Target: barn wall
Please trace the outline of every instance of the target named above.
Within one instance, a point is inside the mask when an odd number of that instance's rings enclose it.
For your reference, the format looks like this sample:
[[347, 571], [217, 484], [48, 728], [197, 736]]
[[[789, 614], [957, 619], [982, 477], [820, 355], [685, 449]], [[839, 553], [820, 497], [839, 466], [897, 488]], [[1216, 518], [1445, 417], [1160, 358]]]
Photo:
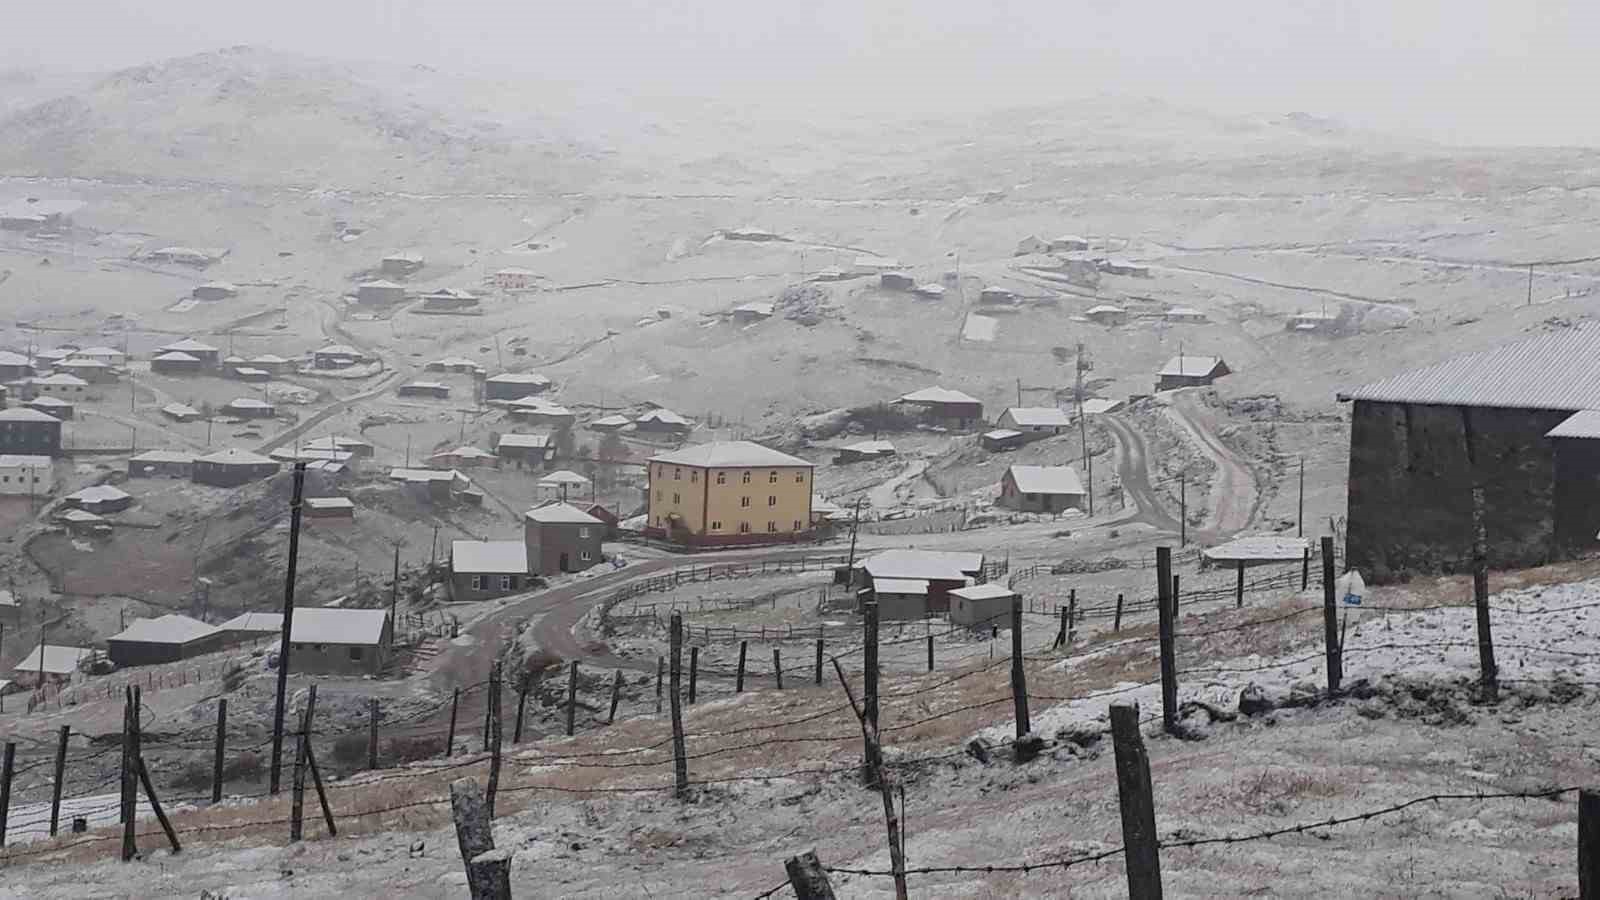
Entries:
[[1352, 415], [1348, 501], [1347, 561], [1377, 584], [1413, 575], [1469, 571], [1471, 563], [1471, 473], [1466, 444], [1468, 421], [1474, 438], [1478, 468], [1485, 491], [1489, 567], [1514, 568], [1541, 564], [1558, 557], [1555, 501], [1556, 469], [1554, 443], [1542, 436], [1568, 416], [1569, 412], [1470, 407], [1465, 421], [1460, 407], [1356, 401]]

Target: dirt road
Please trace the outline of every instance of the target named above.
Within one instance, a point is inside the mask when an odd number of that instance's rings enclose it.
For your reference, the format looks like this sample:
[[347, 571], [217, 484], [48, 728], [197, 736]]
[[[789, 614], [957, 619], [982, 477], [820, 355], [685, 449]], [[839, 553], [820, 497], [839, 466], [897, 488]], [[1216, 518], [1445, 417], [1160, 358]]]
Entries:
[[1156, 528], [1176, 533], [1180, 531], [1180, 523], [1163, 505], [1158, 494], [1150, 485], [1148, 470], [1148, 450], [1142, 435], [1127, 423], [1116, 416], [1107, 416], [1100, 419], [1111, 431], [1117, 443], [1117, 474], [1126, 497], [1133, 502], [1138, 511], [1127, 520], [1143, 522]]
[[1248, 527], [1259, 499], [1252, 471], [1246, 462], [1216, 436], [1212, 414], [1203, 406], [1194, 390], [1174, 391], [1165, 412], [1171, 420], [1187, 434], [1193, 445], [1216, 464], [1217, 470], [1209, 496], [1210, 508], [1199, 532], [1212, 537], [1222, 537], [1234, 534]]

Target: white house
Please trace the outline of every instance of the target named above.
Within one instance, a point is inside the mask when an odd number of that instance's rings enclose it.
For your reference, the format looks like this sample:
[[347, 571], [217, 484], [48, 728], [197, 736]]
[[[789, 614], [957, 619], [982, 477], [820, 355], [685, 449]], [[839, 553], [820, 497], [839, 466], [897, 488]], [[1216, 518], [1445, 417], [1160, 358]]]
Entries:
[[49, 494], [54, 485], [52, 460], [48, 457], [33, 455], [0, 455], [0, 495], [41, 496]]

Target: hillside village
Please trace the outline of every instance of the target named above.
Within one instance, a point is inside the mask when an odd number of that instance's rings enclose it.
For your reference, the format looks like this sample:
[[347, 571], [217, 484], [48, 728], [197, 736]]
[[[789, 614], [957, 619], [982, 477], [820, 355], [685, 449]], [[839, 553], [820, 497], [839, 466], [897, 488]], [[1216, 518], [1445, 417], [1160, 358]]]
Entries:
[[[830, 153], [781, 169], [764, 162], [793, 137], [688, 117], [675, 128], [729, 143], [722, 159], [658, 132], [623, 162], [594, 136], [460, 140], [446, 100], [472, 87], [415, 71], [405, 116], [429, 125], [386, 131], [340, 106], [385, 102], [371, 72], [246, 47], [125, 71], [0, 120], [0, 726], [7, 748], [0, 857], [18, 896], [207, 895], [465, 894], [451, 829], [451, 781], [464, 774], [502, 785], [496, 832], [522, 894], [752, 897], [789, 877], [783, 860], [815, 848], [842, 898], [890, 895], [878, 794], [861, 789], [862, 735], [825, 657], [885, 709], [882, 753], [902, 790], [917, 896], [1122, 896], [1122, 860], [1059, 865], [1121, 848], [1107, 705], [1124, 695], [1143, 704], [1168, 884], [1190, 894], [1394, 894], [1395, 858], [1355, 852], [1346, 831], [1265, 843], [1248, 867], [1203, 847], [1209, 839], [1337, 818], [1413, 794], [1560, 792], [1540, 808], [1420, 811], [1384, 843], [1407, 847], [1407, 877], [1446, 895], [1569, 895], [1575, 784], [1595, 744], [1592, 606], [1600, 594], [1594, 493], [1600, 276], [1581, 217], [1591, 160], [1533, 148], [1480, 156], [1421, 143], [1371, 150], [1269, 118], [1214, 124], [1160, 104], [1068, 107], [1055, 125], [1025, 111], [918, 130], [916, 166], [880, 149], [897, 126], [843, 121]], [[207, 154], [206, 116], [266, 137], [274, 124], [181, 102], [228, 84], [288, 105], [313, 83], [337, 154], [319, 155], [275, 137], [233, 164]], [[316, 717], [312, 770], [340, 834], [284, 849], [285, 799], [268, 762], [280, 683], [293, 716]], [[154, 807], [108, 794], [127, 768], [108, 752], [142, 730], [141, 771], [192, 845], [168, 857]], [[694, 806], [674, 800], [665, 682], [669, 706], [687, 709]], [[113, 848], [120, 818], [138, 821], [141, 858], [171, 865], [123, 877]], [[1492, 608], [1501, 667], [1485, 667], [1470, 645]], [[1182, 690], [1163, 694], [1160, 641], [1180, 646]], [[167, 132], [196, 152], [192, 169], [151, 148]], [[1331, 847], [1338, 863], [1299, 884], [1305, 856]], [[1345, 654], [1345, 686], [1321, 660], [1325, 640]], [[1180, 160], [1156, 154], [1177, 131], [1196, 135]], [[1438, 170], [1470, 163], [1476, 181], [1465, 191]], [[1070, 166], [1074, 127], [1100, 135]], [[1349, 164], [1312, 177], [1305, 164], [1332, 154]], [[141, 720], [117, 719], [140, 687]]]

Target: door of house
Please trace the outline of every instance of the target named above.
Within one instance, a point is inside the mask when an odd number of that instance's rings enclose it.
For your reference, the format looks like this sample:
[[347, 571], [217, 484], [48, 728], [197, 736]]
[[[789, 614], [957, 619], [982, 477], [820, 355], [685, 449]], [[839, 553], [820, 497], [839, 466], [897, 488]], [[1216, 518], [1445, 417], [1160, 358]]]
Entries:
[[569, 558], [569, 554], [563, 551], [559, 556], [559, 570], [562, 572], [566, 572], [570, 571]]

